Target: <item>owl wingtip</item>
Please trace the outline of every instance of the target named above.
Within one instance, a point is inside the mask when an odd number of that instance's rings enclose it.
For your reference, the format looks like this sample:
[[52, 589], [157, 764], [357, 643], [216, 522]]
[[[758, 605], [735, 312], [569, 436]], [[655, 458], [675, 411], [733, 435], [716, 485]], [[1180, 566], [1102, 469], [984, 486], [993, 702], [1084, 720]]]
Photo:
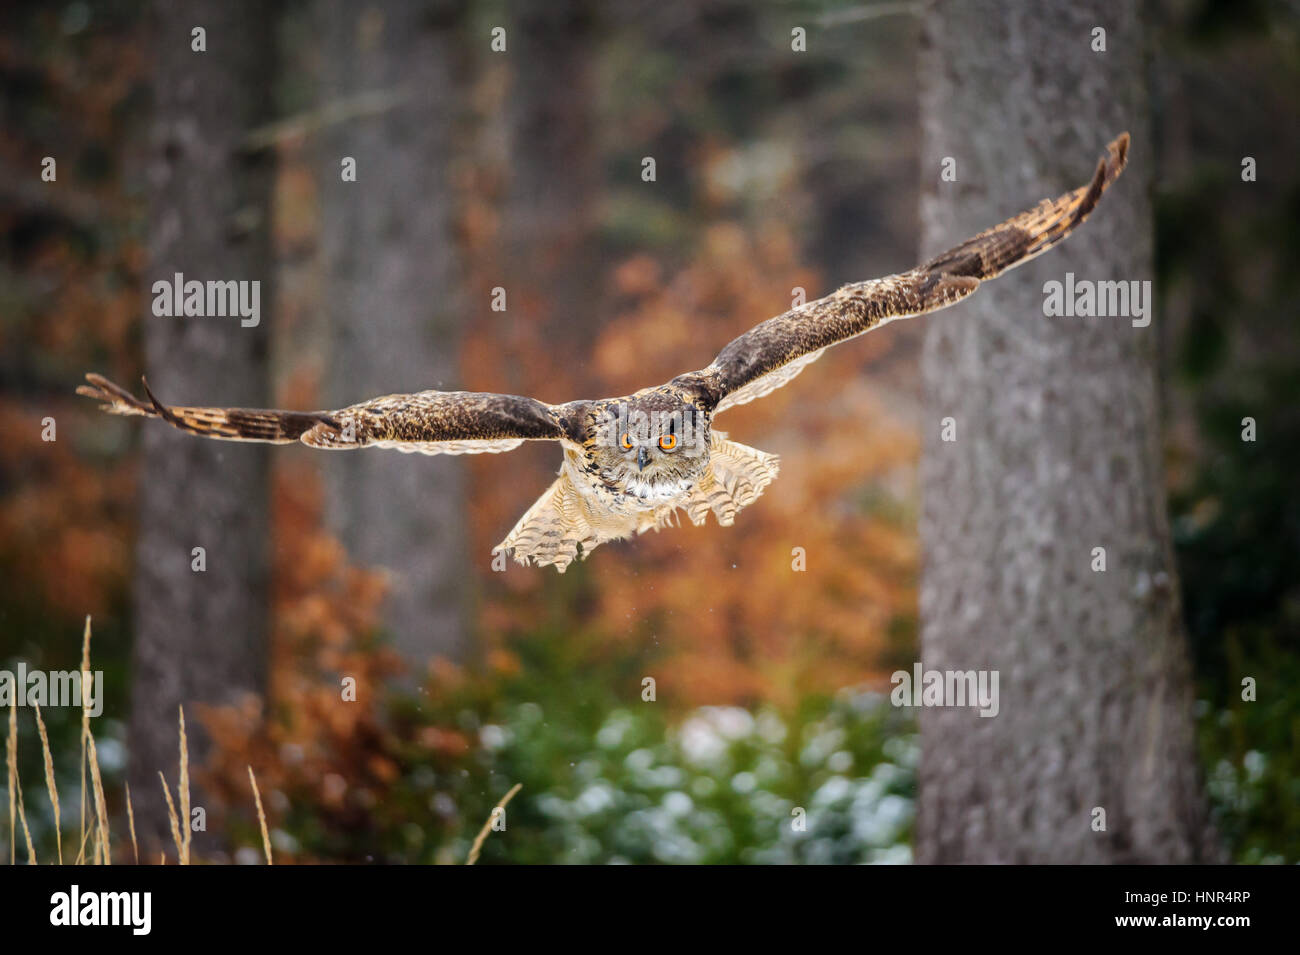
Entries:
[[142, 375], [141, 378], [143, 388], [148, 398], [152, 404], [156, 412], [162, 417], [169, 420], [167, 410], [163, 404], [159, 401], [150, 388], [146, 376]]
[[1107, 185], [1116, 179], [1124, 169], [1127, 163], [1127, 157], [1131, 140], [1130, 134], [1125, 130], [1108, 144], [1106, 154], [1100, 161], [1099, 175], [1103, 181], [1103, 185]]

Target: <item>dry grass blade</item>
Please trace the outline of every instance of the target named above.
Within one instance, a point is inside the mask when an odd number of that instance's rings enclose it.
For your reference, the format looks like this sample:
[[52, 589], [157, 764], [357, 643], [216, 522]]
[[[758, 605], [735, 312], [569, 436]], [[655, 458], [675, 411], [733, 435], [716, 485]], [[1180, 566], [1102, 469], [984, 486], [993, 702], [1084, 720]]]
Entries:
[[81, 852], [78, 857], [77, 864], [84, 862], [84, 855], [87, 833], [87, 799], [86, 778], [87, 740], [90, 736], [89, 723], [89, 714], [87, 706], [87, 681], [90, 675], [89, 662], [91, 631], [91, 617], [87, 614], [83, 635], [83, 651], [81, 665], [82, 693], [82, 721], [80, 767], [80, 788]]
[[273, 865], [271, 844], [265, 815], [258, 786], [251, 765], [248, 765], [248, 771], [257, 809], [264, 849], [268, 865]]
[[183, 707], [178, 707], [180, 758], [178, 785], [181, 815], [184, 825], [181, 860], [179, 864], [188, 865], [190, 860], [191, 828], [189, 772], [188, 752]]
[[81, 833], [80, 839], [82, 850], [75, 863], [81, 865], [84, 860], [84, 851], [87, 839], [87, 829], [86, 822], [87, 812], [86, 789], [86, 738], [84, 731], [81, 740], [81, 763], [80, 767], [81, 793], [80, 805]]
[[35, 717], [42, 746], [47, 789], [51, 800], [56, 840], [58, 864], [62, 866], [63, 862], [61, 844], [61, 814], [53, 763], [46, 727], [41, 716], [39, 705], [34, 705]]
[[28, 855], [28, 865], [37, 865], [37, 860], [26, 817], [21, 783], [20, 780], [17, 787], [18, 815], [23, 832]]
[[182, 845], [178, 821], [172, 798], [164, 776], [160, 770], [159, 775], [166, 801], [169, 815], [172, 836], [178, 852], [178, 858], [180, 858], [182, 853], [181, 846]]
[[78, 856], [75, 865], [80, 865], [84, 864], [86, 848], [87, 843], [86, 838], [91, 834], [87, 833], [83, 837]]
[[129, 827], [135, 864], [140, 864], [136, 834], [134, 823], [133, 807], [131, 797], [129, 783], [125, 783], [126, 804], [128, 816]]
[[8, 774], [8, 791], [10, 808], [11, 865], [15, 863], [15, 846], [16, 834], [14, 818], [16, 808], [17, 819], [22, 829], [28, 854], [28, 864], [37, 864], [34, 848], [26, 818], [22, 788], [17, 765], [17, 712], [16, 704], [10, 707], [9, 718], [9, 729], [6, 747]]
[[109, 843], [109, 826], [101, 775], [97, 758], [97, 751], [93, 736], [88, 736], [88, 749], [96, 812], [100, 846], [97, 852], [102, 852], [103, 865], [111, 865], [111, 857]]
[[474, 841], [467, 858], [466, 865], [474, 865], [478, 859], [483, 845], [492, 828], [492, 824], [495, 819], [498, 809], [503, 811], [506, 805], [523, 786], [517, 782], [502, 798], [493, 809]]
[[17, 777], [16, 754], [16, 705], [12, 705], [9, 712], [8, 731], [6, 742], [6, 758], [8, 785], [9, 828], [11, 853], [10, 864], [14, 865], [16, 861], [16, 801]]

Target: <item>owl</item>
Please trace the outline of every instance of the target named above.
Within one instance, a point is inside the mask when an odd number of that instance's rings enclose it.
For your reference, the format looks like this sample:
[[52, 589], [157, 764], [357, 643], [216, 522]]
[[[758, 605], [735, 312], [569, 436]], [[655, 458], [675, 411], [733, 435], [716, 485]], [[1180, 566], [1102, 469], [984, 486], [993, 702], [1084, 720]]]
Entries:
[[682, 511], [697, 526], [711, 515], [726, 527], [778, 476], [778, 457], [732, 441], [713, 427], [714, 417], [732, 407], [750, 402], [788, 383], [829, 348], [894, 320], [940, 310], [973, 293], [981, 283], [1042, 253], [1069, 235], [1088, 215], [1125, 166], [1129, 139], [1126, 132], [1110, 143], [1089, 184], [1038, 205], [903, 273], [856, 283], [763, 322], [727, 344], [708, 366], [623, 397], [549, 404], [527, 397], [488, 393], [428, 391], [380, 397], [337, 410], [311, 412], [165, 405], [144, 385], [146, 401], [95, 373], [76, 392], [102, 401], [105, 412], [157, 418], [181, 430], [210, 438], [282, 444], [298, 441], [315, 448], [344, 451], [378, 447], [425, 454], [500, 453], [535, 440], [559, 442], [564, 457], [557, 477], [495, 549], [525, 565], [554, 566], [560, 573], [601, 544], [673, 525]]

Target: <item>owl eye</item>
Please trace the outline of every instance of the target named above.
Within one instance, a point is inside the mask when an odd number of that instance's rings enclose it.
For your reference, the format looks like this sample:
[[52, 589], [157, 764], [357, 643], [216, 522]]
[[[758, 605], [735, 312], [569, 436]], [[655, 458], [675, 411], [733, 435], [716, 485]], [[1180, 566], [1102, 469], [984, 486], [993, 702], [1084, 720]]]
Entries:
[[619, 444], [625, 450], [631, 450], [633, 446], [632, 438], [629, 431], [622, 434]]
[[658, 444], [663, 451], [672, 451], [677, 445], [677, 436], [673, 434], [665, 434], [660, 436]]

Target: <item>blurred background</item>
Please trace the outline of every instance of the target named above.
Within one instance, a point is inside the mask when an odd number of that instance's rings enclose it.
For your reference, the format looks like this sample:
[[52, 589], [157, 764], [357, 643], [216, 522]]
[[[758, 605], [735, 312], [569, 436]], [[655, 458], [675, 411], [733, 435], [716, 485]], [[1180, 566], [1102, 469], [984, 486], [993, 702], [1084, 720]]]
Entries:
[[[783, 458], [779, 482], [730, 529], [685, 527], [606, 547], [568, 571], [492, 567], [490, 551], [550, 481], [560, 457], [549, 444], [467, 459], [203, 443], [155, 425], [105, 416], [72, 392], [87, 370], [130, 384], [143, 373], [168, 403], [330, 408], [388, 392], [459, 388], [531, 395], [547, 401], [624, 394], [703, 365], [733, 336], [805, 297], [912, 266], [921, 255], [922, 129], [918, 79], [926, 4], [590, 1], [273, 3], [8, 3], [0, 14], [0, 423], [0, 667], [76, 668], [85, 616], [93, 617], [92, 665], [106, 674], [105, 714], [93, 724], [110, 815], [122, 819], [127, 781], [142, 845], [170, 848], [158, 770], [175, 784], [178, 704], [186, 706], [196, 803], [208, 812], [194, 852], [207, 862], [261, 860], [247, 765], [256, 771], [279, 862], [459, 862], [501, 795], [519, 782], [506, 836], [487, 839], [483, 862], [911, 862], [921, 746], [912, 712], [888, 705], [889, 673], [917, 661], [923, 322], [898, 323], [828, 354], [795, 384], [727, 415], [728, 433]], [[1226, 855], [1239, 862], [1300, 862], [1300, 560], [1297, 257], [1300, 247], [1300, 52], [1294, 3], [1155, 0], [1141, 5], [1151, 130], [1132, 130], [1152, 187], [1163, 476], [1193, 670], [1198, 769]], [[262, 321], [154, 318], [150, 285], [173, 275], [262, 281]], [[20, 711], [18, 764], [36, 851], [51, 857], [55, 838], [32, 714]], [[45, 712], [60, 791], [77, 793], [79, 712]], [[1056, 192], [1085, 181], [1104, 138], [1062, 158]], [[1239, 673], [1269, 674], [1271, 691], [1253, 704], [1240, 700]], [[1250, 456], [1240, 453], [1244, 415], [1268, 422]], [[1257, 159], [1259, 180], [1241, 189], [1241, 156]], [[792, 26], [808, 31], [807, 51], [791, 56]], [[340, 702], [341, 679], [355, 679], [356, 702]], [[794, 547], [807, 552], [806, 571], [790, 574]], [[206, 570], [192, 570], [192, 547], [206, 548]]]

